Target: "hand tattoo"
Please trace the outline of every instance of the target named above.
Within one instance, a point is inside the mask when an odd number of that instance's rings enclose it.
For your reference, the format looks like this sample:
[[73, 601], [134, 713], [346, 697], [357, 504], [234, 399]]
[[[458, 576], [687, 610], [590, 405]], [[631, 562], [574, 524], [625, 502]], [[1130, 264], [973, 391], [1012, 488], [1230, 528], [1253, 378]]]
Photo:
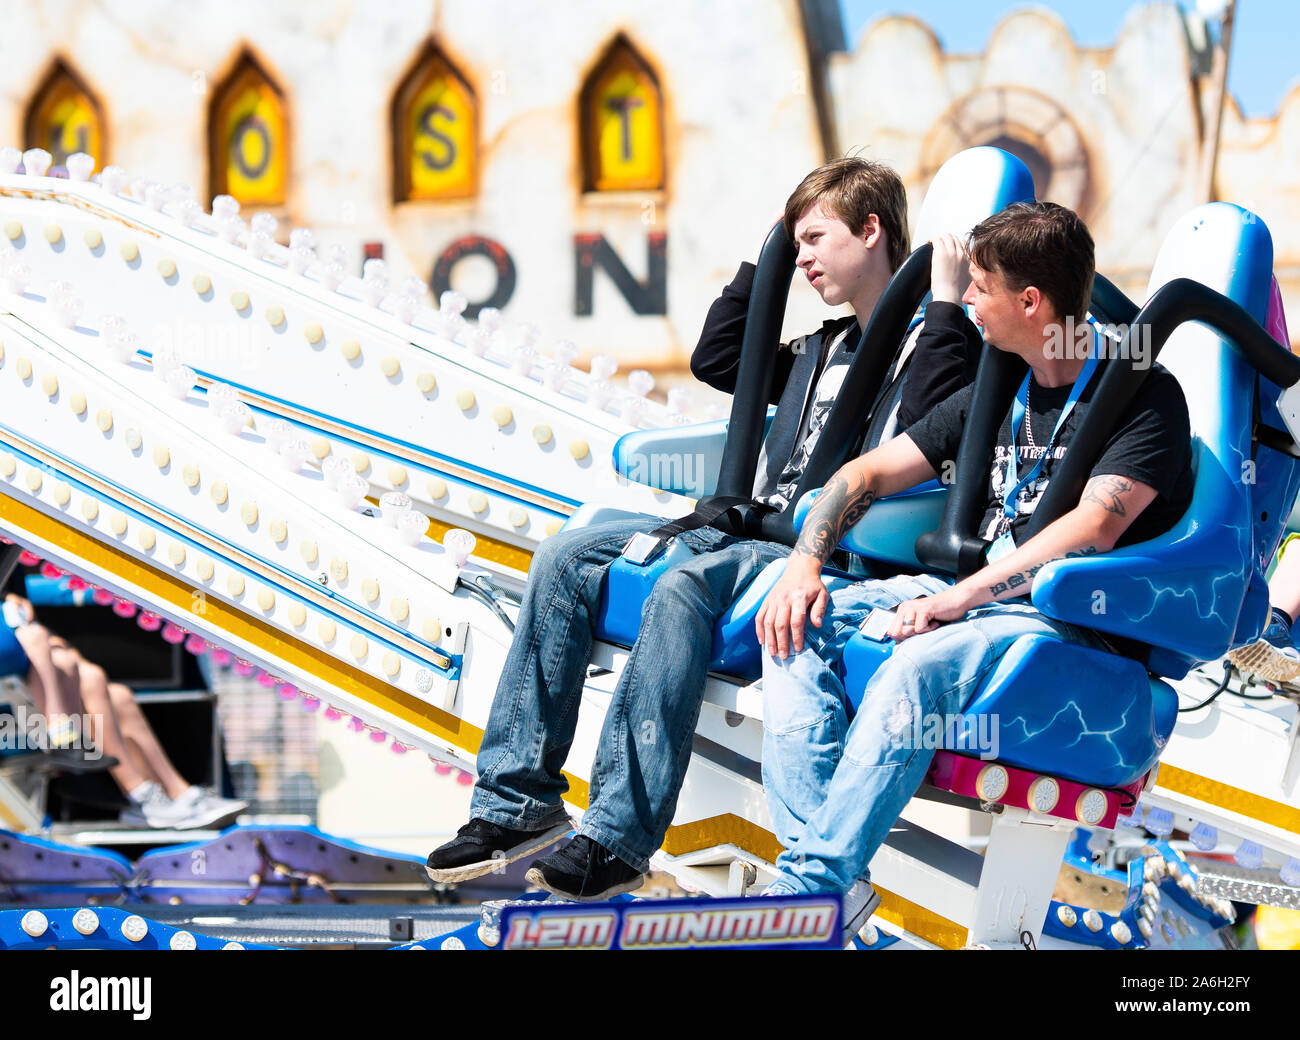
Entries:
[[1084, 492], [1083, 501], [1094, 501], [1107, 511], [1121, 517], [1127, 516], [1121, 497], [1133, 488], [1133, 482], [1117, 476], [1104, 476], [1089, 482]]
[[834, 551], [844, 533], [861, 519], [875, 499], [875, 494], [862, 477], [855, 477], [852, 482], [841, 473], [837, 473], [825, 487], [806, 519], [794, 551], [813, 557], [824, 564]]

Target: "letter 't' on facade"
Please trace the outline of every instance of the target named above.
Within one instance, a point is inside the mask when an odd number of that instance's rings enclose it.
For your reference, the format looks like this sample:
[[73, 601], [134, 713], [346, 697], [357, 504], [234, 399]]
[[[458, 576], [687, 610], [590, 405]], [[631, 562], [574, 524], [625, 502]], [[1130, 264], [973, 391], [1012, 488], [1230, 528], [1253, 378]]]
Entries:
[[282, 90], [250, 50], [245, 48], [240, 53], [230, 70], [213, 91], [209, 114], [209, 192], [210, 196], [230, 194], [246, 206], [273, 207], [286, 204], [289, 167], [289, 138], [287, 108]]
[[579, 104], [579, 120], [584, 191], [658, 190], [664, 188], [664, 164], [662, 98], [658, 80], [650, 66], [625, 36], [620, 33], [609, 45], [584, 82]]
[[434, 41], [427, 41], [397, 88], [391, 107], [395, 201], [462, 198], [473, 196], [477, 190], [478, 162], [478, 102], [474, 90], [449, 57]]
[[64, 166], [68, 155], [82, 151], [95, 157], [97, 170], [106, 163], [106, 124], [101, 106], [94, 93], [76, 71], [63, 58], [56, 58], [38, 86], [27, 109], [24, 128], [25, 147], [46, 149], [52, 156], [52, 166]]

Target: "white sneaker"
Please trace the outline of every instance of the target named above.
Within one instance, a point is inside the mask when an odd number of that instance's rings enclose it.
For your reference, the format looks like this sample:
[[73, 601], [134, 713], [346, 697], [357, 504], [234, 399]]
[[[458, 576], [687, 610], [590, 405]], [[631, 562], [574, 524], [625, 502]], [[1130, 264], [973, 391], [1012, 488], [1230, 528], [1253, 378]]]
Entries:
[[118, 815], [123, 823], [155, 829], [175, 829], [192, 810], [187, 806], [179, 805], [167, 796], [160, 786], [151, 781], [144, 781], [128, 794], [131, 804]]
[[879, 896], [868, 882], [859, 879], [848, 892], [844, 893], [842, 900], [843, 944], [848, 945], [866, 923], [882, 901]]
[[200, 791], [196, 801], [190, 793], [199, 789], [191, 787], [178, 799], [176, 804], [180, 804], [182, 799], [187, 799], [184, 807], [188, 813], [174, 826], [182, 830], [223, 826], [232, 822], [250, 807], [247, 801], [219, 798]]
[[[847, 946], [867, 922], [881, 902], [880, 897], [869, 883], [858, 879], [849, 891], [842, 895], [842, 945]], [[799, 893], [781, 877], [772, 882], [760, 893], [760, 897], [779, 897], [795, 895]]]

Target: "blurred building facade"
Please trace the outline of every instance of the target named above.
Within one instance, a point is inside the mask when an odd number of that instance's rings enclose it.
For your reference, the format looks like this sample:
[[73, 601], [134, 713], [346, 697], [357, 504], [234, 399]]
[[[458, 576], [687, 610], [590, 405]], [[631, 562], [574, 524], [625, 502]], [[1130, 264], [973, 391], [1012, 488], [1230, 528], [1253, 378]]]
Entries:
[[[1209, 102], [1207, 51], [1176, 4], [1134, 7], [1110, 48], [1078, 48], [1060, 18], [1040, 8], [1010, 14], [996, 27], [983, 54], [947, 54], [934, 29], [903, 15], [877, 20], [852, 44], [844, 40], [837, 0], [620, 3], [580, 0], [562, 7], [505, 0], [402, 0], [366, 7], [347, 0], [268, 4], [206, 0], [28, 0], [8, 7], [0, 49], [0, 142], [45, 147], [59, 160], [80, 149], [152, 182], [191, 184], [202, 201], [224, 192], [240, 199], [245, 217], [266, 209], [288, 226], [311, 226], [319, 244], [343, 243], [355, 261], [383, 253], [395, 277], [416, 276], [539, 327], [542, 343], [571, 338], [584, 356], [600, 352], [680, 380], [708, 305], [742, 259], [755, 257], [765, 231], [800, 176], [827, 157], [854, 151], [892, 163], [905, 178], [915, 211], [937, 166], [963, 146], [996, 143], [1022, 156], [1034, 172], [1041, 196], [1078, 208], [1095, 232], [1100, 269], [1139, 296], [1165, 229], [1196, 201], [1196, 172]], [[1300, 211], [1300, 95], [1297, 88], [1271, 119], [1245, 119], [1230, 101], [1224, 116], [1216, 195], [1254, 209], [1273, 230], [1278, 274], [1293, 315], [1300, 306], [1300, 244], [1285, 234]], [[796, 279], [786, 329], [800, 332], [821, 322], [824, 308], [811, 289]]]

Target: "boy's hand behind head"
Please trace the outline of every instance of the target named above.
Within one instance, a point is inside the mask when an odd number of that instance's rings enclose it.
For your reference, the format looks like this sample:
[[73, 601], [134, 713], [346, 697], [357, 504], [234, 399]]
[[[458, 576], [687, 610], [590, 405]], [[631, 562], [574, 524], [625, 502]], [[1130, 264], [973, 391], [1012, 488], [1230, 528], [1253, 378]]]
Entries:
[[959, 304], [970, 281], [969, 260], [965, 244], [953, 234], [945, 234], [932, 239], [931, 290], [934, 301]]

